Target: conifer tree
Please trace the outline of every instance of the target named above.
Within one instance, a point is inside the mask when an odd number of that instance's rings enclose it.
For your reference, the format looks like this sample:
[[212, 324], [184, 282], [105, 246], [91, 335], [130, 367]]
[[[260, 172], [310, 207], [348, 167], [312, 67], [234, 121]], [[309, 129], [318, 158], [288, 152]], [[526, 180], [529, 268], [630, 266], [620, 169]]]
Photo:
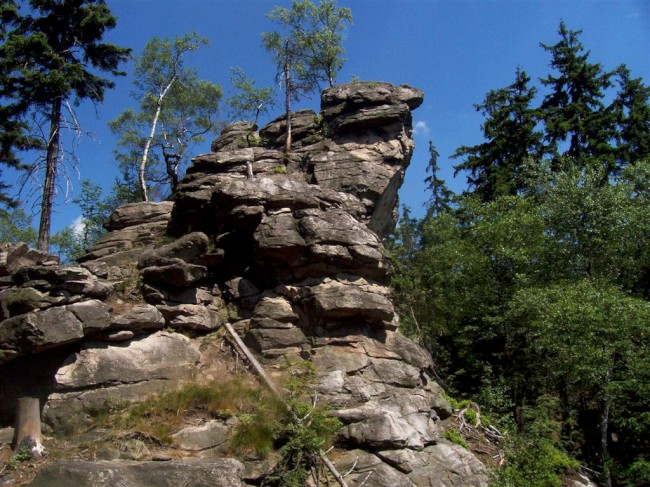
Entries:
[[[16, 79], [12, 74], [19, 68], [19, 60], [9, 55], [5, 43], [12, 28], [15, 28], [19, 21], [18, 4], [13, 0], [4, 0], [0, 5], [0, 55], [0, 165], [19, 170], [27, 168], [21, 162], [17, 152], [28, 149], [38, 147], [38, 141], [28, 135], [28, 127], [23, 119], [27, 106], [24, 100], [16, 99], [17, 90]], [[0, 180], [0, 204], [10, 207], [16, 206], [17, 202], [8, 193], [10, 186]]]
[[63, 109], [72, 100], [78, 102], [87, 98], [96, 103], [103, 101], [105, 90], [113, 87], [114, 83], [91, 72], [89, 68], [114, 75], [124, 74], [118, 70], [119, 64], [127, 59], [130, 49], [123, 48], [101, 41], [106, 31], [115, 27], [116, 21], [103, 0], [29, 0], [31, 12], [16, 19], [14, 28], [6, 34], [5, 41], [1, 47], [0, 57], [12, 70], [3, 73], [13, 90], [12, 99], [16, 107], [45, 116], [49, 127], [47, 138], [44, 142], [44, 152], [45, 172], [42, 192], [38, 244], [40, 250], [47, 251], [49, 245], [51, 216], [58, 166], [61, 154], [61, 128]]
[[541, 104], [540, 113], [545, 125], [545, 136], [548, 151], [554, 155], [562, 154], [571, 157], [579, 164], [595, 164], [602, 165], [612, 171], [614, 167], [614, 155], [611, 144], [614, 137], [614, 117], [611, 110], [607, 110], [603, 102], [606, 89], [610, 87], [612, 73], [604, 72], [600, 64], [589, 62], [590, 52], [585, 50], [579, 39], [580, 31], [570, 31], [562, 21], [558, 32], [561, 38], [555, 45], [540, 44], [552, 57], [550, 65], [556, 73], [540, 80], [550, 91]]
[[473, 146], [461, 146], [452, 157], [466, 159], [455, 167], [456, 173], [462, 170], [468, 171], [468, 182], [484, 201], [488, 201], [500, 195], [513, 195], [523, 187], [520, 172], [524, 162], [528, 157], [539, 153], [543, 136], [534, 129], [537, 123], [536, 112], [531, 106], [537, 89], [529, 86], [530, 78], [523, 70], [517, 69], [514, 83], [506, 87], [489, 91], [483, 103], [475, 105], [476, 110], [482, 113], [487, 120], [481, 125], [486, 142]]
[[617, 135], [616, 158], [619, 167], [623, 167], [638, 160], [648, 157], [650, 153], [650, 87], [644, 85], [641, 78], [632, 78], [629, 69], [621, 65], [616, 72], [620, 89], [612, 105], [616, 120]]
[[442, 212], [449, 209], [453, 196], [453, 192], [448, 189], [444, 181], [438, 177], [439, 169], [437, 161], [438, 161], [439, 154], [432, 141], [429, 141], [429, 147], [430, 159], [426, 170], [432, 174], [424, 179], [430, 193], [430, 197], [426, 204], [429, 215], [437, 216]]

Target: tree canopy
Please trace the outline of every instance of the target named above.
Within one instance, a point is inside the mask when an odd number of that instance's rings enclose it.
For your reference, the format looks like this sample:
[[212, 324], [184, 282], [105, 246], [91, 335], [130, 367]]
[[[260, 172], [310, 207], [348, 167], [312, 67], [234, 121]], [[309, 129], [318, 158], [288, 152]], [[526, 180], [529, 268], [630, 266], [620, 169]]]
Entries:
[[419, 221], [404, 213], [392, 244], [397, 273], [392, 283], [404, 330], [431, 351], [448, 391], [481, 402], [486, 413], [516, 425], [506, 468], [500, 470], [493, 485], [560, 485], [560, 476], [571, 463], [566, 455], [575, 457], [595, 471], [603, 485], [645, 485], [649, 482], [647, 453], [650, 434], [650, 353], [650, 161], [646, 148], [650, 137], [648, 89], [622, 65], [610, 73], [590, 61], [577, 32], [560, 25], [560, 42], [542, 47], [551, 53], [551, 74], [541, 80], [548, 93], [535, 107], [536, 90], [523, 70], [518, 68], [514, 84], [490, 92], [477, 108], [486, 118], [482, 126], [485, 142], [459, 148], [454, 155], [465, 159], [456, 169], [467, 171], [469, 191], [440, 200], [441, 183], [435, 178], [439, 156], [430, 143], [432, 173], [427, 179], [432, 209]]
[[4, 123], [11, 123], [10, 137], [5, 139], [3, 151], [11, 160], [12, 150], [33, 147], [30, 134], [33, 129], [26, 118], [27, 113], [37, 113], [43, 116], [49, 129], [43, 131], [47, 135], [36, 145], [44, 151], [41, 163], [43, 171], [38, 248], [47, 252], [49, 245], [51, 217], [58, 168], [64, 153], [61, 146], [61, 131], [64, 108], [71, 112], [70, 100], [77, 103], [87, 98], [93, 102], [102, 102], [105, 90], [113, 88], [114, 82], [97, 74], [103, 72], [116, 76], [124, 73], [119, 70], [120, 64], [127, 59], [130, 49], [103, 42], [104, 33], [116, 26], [116, 20], [103, 0], [74, 0], [63, 2], [43, 0], [29, 0], [30, 11], [23, 15], [15, 11], [13, 1], [3, 5], [3, 16], [10, 16], [11, 29], [4, 32], [0, 53], [4, 70], [0, 80], [3, 86], [0, 93], [7, 101]]
[[134, 97], [139, 105], [138, 109], [129, 108], [109, 124], [113, 132], [120, 136], [118, 146], [122, 149], [115, 152], [123, 173], [129, 174], [128, 180], [137, 181], [137, 192], [142, 201], [149, 201], [149, 188], [156, 185], [162, 194], [167, 193], [160, 185], [169, 184], [169, 191], [173, 191], [180, 181], [180, 167], [189, 161], [188, 149], [194, 144], [203, 141], [204, 134], [215, 133], [219, 127], [217, 121], [222, 95], [221, 86], [199, 78], [196, 70], [185, 65], [185, 59], [188, 53], [207, 45], [207, 40], [194, 32], [171, 40], [155, 37], [149, 41], [135, 62], [135, 88]]
[[291, 102], [299, 100], [301, 96], [311, 93], [324, 81], [332, 86], [343, 63], [342, 32], [346, 24], [351, 22], [352, 18], [350, 9], [336, 7], [336, 0], [322, 0], [317, 6], [309, 0], [293, 0], [291, 9], [276, 7], [267, 16], [279, 26], [279, 31], [266, 32], [262, 34], [264, 48], [270, 53], [277, 70], [276, 78], [285, 93], [286, 135], [285, 151], [290, 152], [292, 143], [291, 128]]

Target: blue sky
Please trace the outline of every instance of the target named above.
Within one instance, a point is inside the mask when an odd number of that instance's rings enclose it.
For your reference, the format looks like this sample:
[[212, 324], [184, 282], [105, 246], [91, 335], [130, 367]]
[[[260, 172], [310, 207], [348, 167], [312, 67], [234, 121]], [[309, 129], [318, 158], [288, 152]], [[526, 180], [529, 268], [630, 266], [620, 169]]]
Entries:
[[[538, 43], [556, 44], [559, 23], [563, 19], [571, 30], [582, 29], [581, 41], [591, 52], [591, 60], [610, 70], [623, 63], [631, 69], [632, 75], [650, 83], [650, 1], [641, 0], [339, 0], [339, 5], [352, 9], [354, 22], [347, 32], [344, 44], [348, 60], [339, 76], [338, 82], [347, 82], [354, 76], [362, 79], [412, 85], [425, 91], [425, 102], [414, 113], [416, 149], [401, 194], [401, 203], [410, 206], [416, 216], [421, 216], [426, 195], [423, 181], [428, 160], [428, 141], [432, 140], [440, 152], [441, 174], [455, 191], [463, 190], [465, 178], [461, 175], [454, 179], [450, 155], [461, 145], [471, 145], [481, 142], [481, 116], [474, 109], [489, 90], [506, 86], [513, 81], [516, 68], [520, 65], [534, 80], [549, 74], [549, 56]], [[106, 40], [139, 52], [152, 36], [169, 37], [194, 31], [210, 39], [210, 47], [193, 53], [187, 60], [188, 65], [196, 66], [202, 78], [221, 83], [227, 95], [230, 90], [229, 69], [239, 65], [261, 85], [273, 85], [275, 69], [260, 43], [260, 32], [274, 30], [274, 24], [264, 16], [276, 5], [290, 6], [291, 1], [263, 0], [107, 0], [110, 9], [118, 18], [117, 27], [108, 33]], [[117, 174], [112, 153], [116, 142], [107, 127], [107, 122], [135, 103], [129, 96], [132, 79], [128, 76], [117, 79], [116, 88], [107, 93], [104, 104], [95, 107], [84, 103], [76, 112], [81, 123], [94, 137], [84, 136], [77, 147], [80, 177], [103, 185], [107, 192]], [[79, 210], [59, 196], [53, 217], [53, 232], [70, 224], [79, 216]], [[296, 108], [318, 108], [319, 96], [296, 103]], [[208, 141], [196, 153], [208, 152]], [[79, 187], [79, 180], [73, 177], [74, 190]]]

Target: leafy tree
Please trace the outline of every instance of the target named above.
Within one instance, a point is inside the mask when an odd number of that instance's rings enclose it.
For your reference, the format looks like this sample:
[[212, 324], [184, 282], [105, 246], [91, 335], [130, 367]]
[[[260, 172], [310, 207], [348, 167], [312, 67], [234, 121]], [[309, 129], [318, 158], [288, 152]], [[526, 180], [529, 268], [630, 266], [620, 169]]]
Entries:
[[[29, 135], [28, 126], [24, 120], [25, 113], [27, 109], [27, 103], [23, 100], [16, 99], [16, 78], [13, 74], [19, 67], [19, 60], [6, 54], [6, 49], [4, 45], [12, 27], [15, 28], [20, 19], [17, 2], [10, 0], [5, 0], [0, 5], [0, 54], [0, 99], [2, 103], [0, 107], [0, 164], [16, 170], [23, 170], [27, 167], [21, 163], [18, 152], [39, 146], [39, 141]], [[10, 186], [0, 180], [0, 204], [14, 208], [18, 203], [8, 193]]]
[[236, 91], [227, 101], [232, 113], [233, 118], [244, 120], [252, 118], [252, 125], [256, 126], [261, 115], [266, 113], [275, 106], [272, 87], [255, 87], [255, 81], [249, 78], [241, 67], [231, 68], [231, 81]]
[[600, 64], [589, 63], [589, 52], [585, 50], [579, 39], [580, 31], [570, 31], [562, 21], [558, 32], [561, 38], [555, 45], [541, 44], [542, 48], [549, 52], [552, 57], [550, 65], [557, 72], [541, 80], [542, 84], [550, 89], [550, 93], [544, 97], [540, 109], [545, 126], [545, 138], [548, 143], [548, 150], [554, 154], [561, 154], [561, 143], [566, 142], [568, 145], [564, 154], [584, 164], [602, 164], [610, 170], [614, 170], [614, 157], [611, 145], [614, 135], [614, 117], [611, 110], [606, 110], [604, 103], [605, 90], [611, 86], [611, 73], [604, 72]]
[[309, 0], [293, 0], [291, 9], [277, 7], [269, 13], [268, 17], [279, 25], [282, 32], [263, 32], [263, 46], [270, 52], [277, 69], [276, 78], [283, 87], [285, 96], [286, 134], [285, 152], [290, 152], [292, 143], [291, 124], [291, 101], [298, 101], [300, 97], [311, 92], [318, 87], [321, 80], [333, 84], [335, 77], [343, 62], [340, 56], [342, 52], [340, 31], [344, 28], [345, 23], [351, 21], [351, 11], [345, 8], [337, 8], [334, 0], [323, 0], [317, 7]]
[[[603, 483], [611, 486], [609, 443], [613, 402], [626, 402], [629, 397], [638, 404], [639, 400], [636, 380], [630, 372], [641, 369], [646, 378], [650, 372], [650, 331], [647, 325], [650, 321], [650, 303], [629, 296], [612, 286], [602, 285], [590, 280], [581, 280], [573, 284], [562, 283], [544, 288], [528, 288], [517, 293], [510, 304], [510, 318], [520, 326], [526, 327], [532, 355], [544, 358], [537, 363], [544, 380], [549, 382], [548, 389], [559, 391], [569, 407], [581, 410], [583, 419], [590, 410], [596, 418], [595, 424], [583, 424], [587, 434], [586, 448], [596, 450], [603, 473]], [[650, 414], [650, 401], [646, 396], [641, 414]]]
[[71, 201], [80, 207], [81, 211], [81, 231], [77, 232], [78, 246], [84, 252], [100, 237], [107, 231], [102, 227], [113, 209], [108, 202], [102, 199], [102, 190], [100, 186], [92, 183], [88, 180], [82, 180], [80, 195]]
[[13, 209], [0, 209], [0, 242], [6, 242], [13, 243], [24, 242], [31, 246], [35, 246], [37, 239], [37, 235], [32, 226], [32, 218], [21, 208]]
[[106, 32], [115, 27], [116, 21], [103, 0], [73, 0], [64, 2], [47, 0], [29, 0], [31, 12], [16, 20], [14, 28], [6, 34], [5, 41], [1, 47], [0, 57], [10, 60], [12, 71], [4, 73], [14, 90], [12, 98], [18, 107], [45, 116], [49, 125], [48, 135], [45, 144], [45, 172], [41, 205], [38, 244], [40, 250], [47, 251], [49, 243], [51, 216], [57, 171], [61, 155], [61, 126], [63, 109], [73, 97], [77, 103], [87, 98], [95, 102], [102, 102], [105, 90], [114, 86], [113, 82], [90, 71], [88, 67], [115, 75], [123, 74], [118, 69], [120, 63], [126, 60], [130, 50], [100, 41]]
[[[202, 141], [202, 136], [217, 129], [215, 117], [218, 112], [222, 92], [219, 86], [207, 81], [199, 80], [196, 71], [185, 66], [185, 56], [190, 52], [207, 45], [207, 40], [192, 32], [181, 37], [177, 36], [173, 41], [156, 37], [149, 41], [136, 61], [135, 72], [136, 99], [140, 105], [138, 110], [128, 109], [109, 124], [112, 131], [120, 136], [119, 144], [125, 151], [117, 154], [124, 171], [133, 171], [133, 161], [138, 159], [137, 178], [140, 196], [143, 201], [149, 201], [148, 182], [160, 183], [169, 182], [172, 190], [178, 185], [180, 165], [187, 161], [187, 149], [191, 144]], [[154, 157], [150, 151], [157, 146], [160, 152]]]
[[429, 141], [429, 147], [430, 159], [426, 170], [432, 174], [425, 178], [425, 182], [430, 193], [429, 199], [426, 204], [427, 210], [434, 215], [438, 215], [442, 212], [450, 209], [454, 194], [447, 187], [444, 181], [438, 177], [439, 170], [438, 161], [439, 154], [432, 142], [433, 141]]
[[523, 70], [517, 68], [515, 81], [507, 87], [490, 91], [482, 104], [475, 105], [476, 110], [482, 113], [487, 118], [481, 127], [486, 141], [474, 146], [461, 146], [452, 157], [466, 159], [455, 167], [457, 173], [462, 170], [469, 172], [468, 182], [476, 194], [480, 195], [483, 201], [488, 201], [500, 195], [515, 195], [522, 187], [521, 168], [527, 158], [540, 154], [542, 135], [536, 131], [537, 113], [531, 106], [537, 90], [529, 86], [530, 78]]
[[312, 33], [308, 38], [308, 46], [310, 53], [309, 65], [311, 69], [320, 74], [319, 76], [332, 87], [345, 60], [341, 57], [345, 52], [342, 46], [342, 32], [347, 24], [352, 23], [351, 9], [345, 8], [338, 8], [335, 0], [322, 0], [319, 4], [310, 6], [311, 29]]

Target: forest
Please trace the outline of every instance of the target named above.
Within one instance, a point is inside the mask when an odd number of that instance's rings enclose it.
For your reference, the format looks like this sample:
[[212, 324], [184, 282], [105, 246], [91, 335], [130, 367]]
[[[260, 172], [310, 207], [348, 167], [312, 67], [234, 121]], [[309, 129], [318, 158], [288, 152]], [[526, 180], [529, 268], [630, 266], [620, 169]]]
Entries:
[[457, 148], [455, 171], [466, 171], [469, 190], [454, 195], [438, 176], [438, 152], [430, 143], [427, 214], [420, 220], [411, 217], [406, 207], [391, 246], [397, 271], [393, 283], [404, 332], [414, 337], [434, 355], [438, 377], [450, 394], [477, 401], [491, 418], [518, 430], [509, 461], [494, 485], [560, 485], [558, 475], [574, 457], [595, 470], [602, 485], [650, 485], [650, 352], [650, 121], [649, 88], [622, 66], [610, 73], [592, 61], [577, 32], [561, 23], [557, 44], [540, 46], [549, 53], [551, 73], [538, 81], [549, 93], [539, 100], [537, 87], [521, 68], [517, 70], [512, 85], [490, 91], [476, 108], [483, 116], [484, 143]]
[[[454, 170], [467, 178], [467, 190], [456, 195], [440, 176], [440, 158], [434, 141], [429, 143], [427, 215], [416, 219], [406, 207], [388, 244], [394, 264], [393, 299], [400, 311], [401, 330], [433, 354], [438, 380], [452, 398], [476, 401], [485, 417], [508, 436], [506, 463], [493, 477], [493, 486], [559, 486], [565, 469], [582, 467], [602, 485], [650, 486], [650, 89], [623, 64], [610, 72], [593, 60], [577, 31], [560, 22], [556, 44], [540, 44], [549, 59], [547, 75], [535, 81], [521, 68], [516, 69], [512, 84], [489, 91], [475, 108], [482, 116], [483, 143], [456, 149]], [[208, 44], [199, 34], [152, 39], [140, 54], [101, 40], [117, 23], [103, 0], [46, 1], [30, 0], [27, 14], [15, 0], [0, 2], [0, 162], [3, 167], [41, 178], [38, 231], [8, 185], [0, 181], [0, 242], [25, 242], [71, 263], [105, 232], [101, 224], [116, 207], [127, 202], [168, 199], [178, 184], [196, 144], [216, 135], [224, 125], [220, 112], [253, 122], [273, 108], [273, 87], [261, 87], [239, 67], [231, 72], [235, 94], [226, 99], [219, 84], [199, 78], [196, 70], [184, 63], [187, 54]], [[134, 56], [136, 80], [132, 95], [136, 104], [109, 123], [119, 141], [115, 153], [121, 175], [108, 196], [89, 180], [82, 181], [80, 194], [72, 201], [82, 209], [83, 231], [67, 228], [50, 236], [50, 222], [55, 180], [66, 176], [60, 140], [63, 120], [74, 120], [74, 104], [84, 99], [100, 103], [114, 82], [97, 74], [119, 76], [129, 56]], [[334, 0], [299, 0], [289, 9], [277, 7], [268, 14], [279, 30], [263, 34], [263, 46], [276, 64], [287, 124], [290, 128], [293, 105], [306, 92], [333, 85], [344, 61], [341, 32], [352, 20], [350, 9], [338, 8]], [[36, 164], [24, 164], [24, 153], [40, 153]], [[292, 151], [289, 128], [284, 151]]]

